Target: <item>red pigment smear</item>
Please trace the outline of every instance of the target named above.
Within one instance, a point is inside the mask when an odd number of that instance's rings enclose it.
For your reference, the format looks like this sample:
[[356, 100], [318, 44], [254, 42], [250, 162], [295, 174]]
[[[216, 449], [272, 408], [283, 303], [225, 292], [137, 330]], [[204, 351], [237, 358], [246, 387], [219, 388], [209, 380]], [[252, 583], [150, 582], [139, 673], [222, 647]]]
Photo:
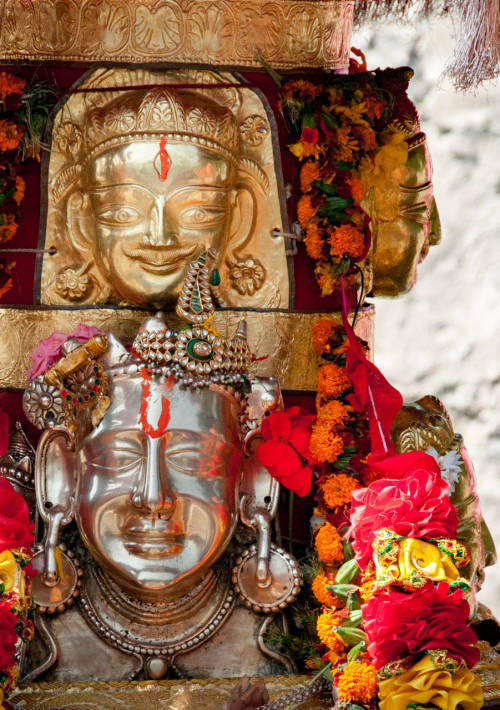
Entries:
[[164, 434], [170, 419], [170, 404], [169, 399], [162, 395], [162, 407], [160, 416], [158, 422], [157, 427], [153, 427], [148, 420], [148, 412], [150, 404], [151, 390], [151, 375], [144, 367], [141, 370], [142, 381], [141, 385], [142, 389], [142, 394], [140, 410], [140, 424], [144, 433], [152, 438], [159, 438]]
[[160, 140], [160, 147], [159, 151], [160, 163], [160, 180], [165, 181], [171, 166], [171, 161], [168, 153], [166, 149], [166, 140], [163, 136]]

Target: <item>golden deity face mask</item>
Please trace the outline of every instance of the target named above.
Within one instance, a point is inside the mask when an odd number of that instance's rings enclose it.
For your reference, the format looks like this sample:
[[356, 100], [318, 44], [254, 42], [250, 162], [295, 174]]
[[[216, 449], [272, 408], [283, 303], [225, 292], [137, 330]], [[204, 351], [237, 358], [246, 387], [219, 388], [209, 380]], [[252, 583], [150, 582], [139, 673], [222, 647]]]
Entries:
[[[157, 307], [173, 306], [190, 262], [210, 247], [216, 247], [221, 284], [217, 296], [223, 305], [287, 309], [289, 302], [288, 270], [284, 239], [273, 237], [273, 230], [284, 230], [278, 184], [279, 156], [274, 153], [271, 125], [261, 98], [249, 89], [238, 88], [238, 82], [233, 75], [189, 70], [162, 72], [115, 70], [96, 70], [80, 87], [88, 91], [70, 96], [54, 118], [48, 174], [48, 202], [45, 246], [55, 246], [57, 254], [45, 254], [40, 265], [40, 302], [54, 304], [85, 304], [110, 303]], [[235, 88], [209, 88], [222, 83], [236, 84]], [[130, 85], [130, 91], [116, 90]]]
[[426, 256], [431, 245], [439, 244], [441, 237], [441, 230], [439, 216], [433, 193], [432, 176], [432, 166], [424, 133], [420, 133], [408, 139], [408, 158], [405, 166], [400, 172], [397, 189], [393, 189], [388, 185], [375, 186], [368, 209], [371, 218], [373, 242], [373, 295], [395, 296], [408, 292], [416, 282], [418, 265]]

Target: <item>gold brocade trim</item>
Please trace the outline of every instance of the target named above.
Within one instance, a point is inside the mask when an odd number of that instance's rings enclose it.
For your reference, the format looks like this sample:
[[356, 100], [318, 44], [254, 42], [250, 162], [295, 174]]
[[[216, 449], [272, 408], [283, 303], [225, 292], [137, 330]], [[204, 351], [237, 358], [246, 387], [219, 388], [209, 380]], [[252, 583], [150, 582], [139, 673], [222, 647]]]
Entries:
[[347, 69], [353, 13], [354, 0], [251, 0], [150, 0], [113, 0], [103, 3], [90, 0], [4, 0], [0, 20], [0, 60], [8, 62], [18, 60], [99, 62], [195, 64], [257, 68], [262, 68], [257, 56], [261, 55], [277, 69], [290, 69], [298, 67], [336, 69]]
[[[149, 710], [156, 708], [163, 710], [221, 710], [225, 705], [230, 694], [239, 679], [206, 679], [200, 680], [91, 682], [66, 682], [33, 683], [17, 690], [10, 698], [13, 702], [26, 710], [52, 710], [56, 708], [73, 707], [84, 710]], [[270, 695], [271, 701], [294, 688], [312, 680], [307, 676], [278, 676], [263, 678]], [[298, 710], [318, 710], [329, 707], [317, 698], [293, 706]]]
[[[321, 314], [312, 312], [255, 311], [229, 309], [215, 312], [212, 324], [224, 338], [233, 336], [240, 320], [246, 319], [248, 327], [248, 342], [250, 350], [257, 358], [266, 358], [254, 362], [251, 367], [251, 375], [264, 377], [275, 376], [284, 390], [316, 390], [317, 360], [312, 341], [312, 330], [314, 322]], [[69, 333], [79, 324], [93, 325], [103, 331], [112, 333], [121, 340], [128, 343], [132, 342], [142, 321], [150, 315], [150, 311], [111, 308], [85, 309], [2, 307], [0, 311], [0, 388], [24, 389], [27, 385], [26, 372], [31, 363], [29, 355], [40, 342], [56, 331]], [[370, 305], [363, 308], [358, 315], [355, 328], [357, 335], [368, 342], [372, 347], [374, 307]], [[173, 313], [166, 313], [165, 319], [170, 326], [177, 328], [183, 325]], [[328, 314], [335, 318], [340, 322], [340, 314]]]

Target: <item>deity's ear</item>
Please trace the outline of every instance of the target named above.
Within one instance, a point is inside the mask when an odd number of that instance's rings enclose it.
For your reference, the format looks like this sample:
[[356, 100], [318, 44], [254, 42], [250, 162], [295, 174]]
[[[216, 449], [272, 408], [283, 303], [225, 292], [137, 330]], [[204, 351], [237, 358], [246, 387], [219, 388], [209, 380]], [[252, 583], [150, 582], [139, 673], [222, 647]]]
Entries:
[[[255, 378], [251, 384], [251, 391], [248, 396], [245, 423], [247, 430], [244, 438], [243, 449], [246, 455], [243, 464], [244, 468], [240, 491], [241, 499], [245, 501], [245, 508], [268, 510], [271, 518], [275, 516], [279, 493], [279, 485], [264, 466], [257, 461], [256, 450], [263, 439], [261, 433], [261, 424], [265, 417], [272, 411], [283, 408], [282, 396], [278, 382], [275, 378]], [[251, 510], [246, 510], [246, 517], [251, 517]]]
[[95, 242], [95, 232], [94, 228], [92, 208], [89, 196], [79, 191], [75, 191], [68, 197], [66, 208], [66, 221], [69, 239], [73, 248], [88, 261], [90, 255], [89, 251]]
[[40, 571], [43, 584], [50, 587], [55, 585], [60, 580], [57, 553], [61, 528], [71, 522], [74, 518], [75, 498], [77, 482], [76, 475], [76, 459], [74, 447], [74, 443], [67, 430], [63, 428], [48, 429], [43, 433], [37, 448], [35, 462], [35, 482], [37, 505], [40, 516], [45, 524], [45, 530], [43, 546], [43, 565]]
[[238, 259], [238, 254], [248, 242], [252, 236], [256, 221], [256, 198], [251, 188], [247, 186], [240, 186], [234, 192], [233, 206], [231, 212], [231, 219], [229, 227], [229, 240], [228, 238], [229, 250], [228, 259], [230, 263]]

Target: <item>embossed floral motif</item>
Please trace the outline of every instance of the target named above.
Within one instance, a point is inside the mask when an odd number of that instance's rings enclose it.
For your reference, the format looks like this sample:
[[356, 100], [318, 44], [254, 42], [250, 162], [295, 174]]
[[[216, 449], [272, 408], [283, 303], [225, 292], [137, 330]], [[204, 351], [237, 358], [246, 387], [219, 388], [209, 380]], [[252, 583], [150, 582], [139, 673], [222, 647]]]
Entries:
[[128, 108], [128, 110], [121, 106], [110, 108], [105, 117], [104, 122], [106, 129], [119, 132], [131, 130], [134, 127], [136, 118], [134, 112]]
[[233, 287], [242, 295], [252, 295], [261, 288], [264, 282], [265, 274], [265, 270], [260, 261], [251, 257], [248, 257], [243, 260], [236, 262], [231, 268], [229, 272], [229, 276]]
[[88, 275], [77, 270], [69, 268], [58, 274], [55, 283], [55, 289], [59, 295], [74, 301], [80, 300], [87, 293], [90, 283]]
[[56, 138], [55, 142], [57, 150], [65, 154], [69, 159], [76, 159], [79, 153], [82, 136], [82, 133], [78, 127], [78, 126], [71, 122], [67, 121], [61, 124], [58, 130], [54, 132]]
[[240, 126], [240, 132], [244, 141], [245, 141], [252, 146], [260, 146], [262, 143], [269, 133], [269, 126], [266, 120], [260, 115], [256, 114], [247, 117]]
[[206, 55], [206, 57], [215, 58], [221, 54], [225, 50], [233, 35], [234, 29], [234, 22], [231, 18], [227, 16], [227, 10], [214, 2], [211, 6], [199, 7], [192, 13], [188, 26], [189, 35], [191, 39], [191, 43], [194, 53], [198, 55]]
[[175, 50], [179, 46], [181, 39], [181, 28], [180, 23], [173, 9], [169, 5], [163, 4], [151, 9], [142, 5], [137, 7], [134, 27], [136, 44], [139, 49], [150, 54], [155, 54], [160, 51], [163, 53], [170, 53]]
[[217, 130], [217, 121], [216, 117], [208, 112], [197, 107], [190, 111], [188, 118], [188, 126], [193, 130], [199, 133], [203, 133], [210, 136], [214, 134]]

